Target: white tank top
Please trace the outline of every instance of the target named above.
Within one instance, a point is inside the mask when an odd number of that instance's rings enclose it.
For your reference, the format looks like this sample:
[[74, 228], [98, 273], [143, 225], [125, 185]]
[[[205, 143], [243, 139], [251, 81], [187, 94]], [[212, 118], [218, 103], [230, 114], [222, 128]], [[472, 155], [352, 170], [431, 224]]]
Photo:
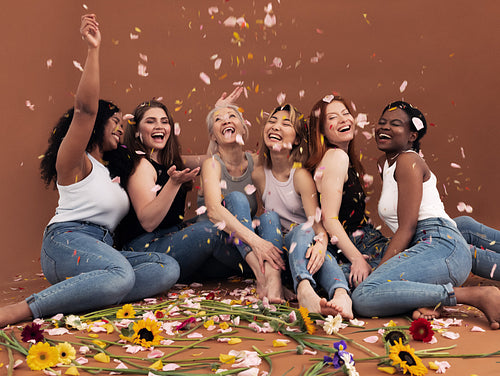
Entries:
[[264, 191], [262, 195], [262, 199], [265, 209], [269, 211], [274, 210], [280, 217], [281, 224], [284, 229], [289, 229], [292, 223], [300, 224], [305, 223], [307, 219], [303, 206], [301, 198], [295, 190], [293, 180], [295, 172], [294, 168], [291, 169], [289, 179], [285, 182], [281, 182], [274, 177], [270, 169], [264, 168], [266, 180]]
[[[393, 232], [396, 232], [399, 226], [397, 213], [398, 197], [398, 186], [394, 176], [397, 160], [390, 168], [387, 161], [385, 161], [383, 169], [383, 181], [382, 190], [378, 206], [378, 211], [379, 215]], [[446, 213], [437, 188], [437, 178], [431, 171], [431, 176], [427, 181], [423, 182], [422, 200], [420, 206], [418, 216], [419, 221], [424, 219], [437, 217], [444, 218], [454, 223]]]
[[93, 223], [107, 228], [113, 231], [121, 220], [129, 210], [129, 200], [127, 194], [118, 182], [113, 182], [110, 177], [109, 170], [97, 160], [87, 153], [87, 155], [92, 164], [92, 170], [89, 175], [82, 180], [66, 186], [57, 185], [59, 196], [58, 206], [55, 215], [48, 224], [73, 221], [84, 221]]

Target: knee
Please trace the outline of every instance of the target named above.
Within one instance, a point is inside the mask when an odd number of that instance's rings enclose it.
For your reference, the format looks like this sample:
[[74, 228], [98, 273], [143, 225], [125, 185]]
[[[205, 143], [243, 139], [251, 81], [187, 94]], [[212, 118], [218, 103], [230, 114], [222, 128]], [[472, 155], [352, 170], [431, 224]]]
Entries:
[[165, 291], [170, 289], [178, 280], [180, 276], [180, 267], [177, 261], [172, 257], [168, 255], [164, 254], [157, 254], [160, 258], [159, 263], [162, 267], [162, 272], [159, 276], [158, 282], [163, 286], [162, 290]]
[[241, 192], [237, 191], [232, 191], [224, 196], [224, 203], [227, 208], [231, 211], [231, 208], [244, 209], [250, 210], [250, 206], [247, 198], [246, 195]]
[[263, 222], [264, 222], [279, 228], [281, 227], [281, 224], [279, 214], [274, 211], [265, 211], [260, 217], [261, 224]]
[[109, 304], [117, 304], [121, 302], [123, 298], [132, 290], [135, 284], [135, 276], [134, 272], [132, 268], [127, 272], [113, 273], [108, 280], [104, 285], [98, 287], [98, 291], [99, 299], [103, 301], [109, 301], [108, 305]]

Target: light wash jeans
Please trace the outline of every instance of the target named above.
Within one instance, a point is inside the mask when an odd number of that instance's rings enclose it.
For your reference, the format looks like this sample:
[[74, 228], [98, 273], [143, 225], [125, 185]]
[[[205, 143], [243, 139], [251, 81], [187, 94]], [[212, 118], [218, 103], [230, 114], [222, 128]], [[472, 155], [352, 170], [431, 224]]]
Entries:
[[[238, 251], [228, 242], [227, 235], [221, 231], [211, 222], [207, 220], [206, 221], [196, 222], [188, 226], [183, 228], [176, 226], [166, 229], [161, 229], [148, 233], [144, 233], [125, 245], [124, 250], [128, 251], [143, 252], [156, 252], [165, 253], [174, 258], [178, 263], [180, 267], [180, 280], [184, 282], [190, 281], [195, 275], [199, 278], [198, 272], [205, 267], [208, 260], [214, 257], [224, 265], [233, 266], [233, 258], [237, 259], [241, 262]], [[221, 273], [228, 274], [224, 273], [221, 269]], [[236, 257], [232, 254], [235, 253]]]
[[80, 222], [65, 222], [51, 224], [45, 229], [41, 252], [41, 265], [46, 278], [53, 285], [31, 296], [26, 299], [34, 318], [50, 316], [59, 313], [63, 313], [87, 311], [110, 305], [137, 300], [167, 291], [177, 281], [179, 274], [179, 267], [176, 261], [166, 254], [152, 253], [120, 252], [113, 248], [112, 234], [106, 229], [95, 224]]
[[430, 218], [418, 222], [416, 232], [409, 248], [380, 265], [372, 274], [355, 289], [352, 295], [353, 305], [356, 312], [363, 316], [384, 316], [401, 314], [420, 307], [450, 306], [457, 305], [453, 287], [461, 285], [467, 278], [471, 269], [471, 260], [469, 248], [464, 239], [454, 225], [442, 218]]
[[[500, 280], [500, 231], [488, 227], [467, 216], [461, 216], [454, 219], [459, 230], [467, 243], [469, 244], [472, 257], [472, 273], [481, 277], [496, 280]], [[494, 265], [497, 265], [493, 273], [492, 272]]]
[[288, 258], [290, 270], [294, 285], [295, 292], [297, 292], [297, 287], [300, 281], [306, 279], [310, 281], [312, 287], [316, 289], [317, 285], [316, 281], [318, 281], [320, 286], [328, 293], [329, 300], [333, 298], [334, 293], [337, 288], [342, 288], [349, 292], [346, 278], [345, 278], [342, 270], [338, 264], [336, 259], [332, 256], [330, 252], [326, 251], [325, 260], [318, 272], [313, 275], [307, 270], [307, 265], [309, 260], [306, 256], [307, 249], [312, 245], [315, 234], [312, 228], [303, 229], [304, 225], [302, 224], [292, 228], [284, 237], [284, 245], [288, 253]]

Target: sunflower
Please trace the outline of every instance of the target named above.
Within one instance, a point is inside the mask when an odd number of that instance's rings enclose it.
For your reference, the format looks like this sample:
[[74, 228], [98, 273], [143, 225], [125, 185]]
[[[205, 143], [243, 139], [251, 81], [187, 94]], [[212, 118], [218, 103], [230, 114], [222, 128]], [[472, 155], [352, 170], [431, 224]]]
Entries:
[[408, 371], [411, 376], [422, 376], [427, 374], [428, 370], [424, 365], [419, 357], [415, 355], [415, 350], [408, 345], [403, 345], [401, 339], [399, 339], [398, 343], [397, 343], [390, 347], [390, 352], [389, 357], [392, 361], [392, 366], [399, 366], [405, 375]]
[[403, 345], [409, 344], [408, 343], [408, 337], [404, 331], [397, 329], [392, 329], [394, 330], [389, 330], [385, 331], [382, 337], [383, 342], [386, 350], [386, 354], [390, 352], [390, 347], [397, 344], [400, 339]]
[[148, 319], [144, 320], [141, 320], [133, 324], [134, 333], [132, 337], [133, 342], [140, 345], [144, 347], [149, 347], [153, 346], [158, 345], [163, 338], [160, 334], [162, 323]]
[[117, 319], [126, 319], [135, 318], [135, 313], [136, 313], [132, 305], [130, 304], [126, 304], [122, 306], [122, 308], [117, 311], [116, 316]]
[[27, 364], [31, 370], [42, 370], [51, 367], [55, 365], [59, 362], [59, 351], [48, 343], [38, 342], [38, 343], [30, 347], [29, 352], [27, 358]]
[[72, 345], [67, 342], [63, 342], [65, 343], [59, 343], [56, 347], [59, 353], [59, 362], [63, 363], [64, 364], [70, 364], [76, 357], [76, 351]]
[[34, 323], [30, 326], [31, 325], [26, 325], [23, 329], [21, 335], [22, 341], [26, 342], [34, 340], [36, 342], [40, 342], [44, 340], [43, 331], [39, 328], [41, 328], [41, 325]]
[[434, 333], [431, 326], [430, 322], [424, 318], [420, 318], [413, 321], [410, 326], [409, 330], [414, 340], [420, 340], [418, 341], [428, 342], [432, 340]]
[[307, 308], [301, 306], [300, 308], [299, 306], [299, 312], [301, 316], [306, 330], [308, 334], [312, 334], [314, 333], [316, 329], [312, 321], [309, 316], [309, 312]]

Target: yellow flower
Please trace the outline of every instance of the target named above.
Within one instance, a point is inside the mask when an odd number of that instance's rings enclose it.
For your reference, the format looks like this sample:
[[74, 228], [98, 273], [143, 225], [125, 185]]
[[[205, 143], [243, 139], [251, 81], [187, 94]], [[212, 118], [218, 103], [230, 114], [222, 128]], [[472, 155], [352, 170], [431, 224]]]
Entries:
[[94, 357], [95, 360], [102, 363], [109, 363], [110, 361], [110, 357], [106, 354], [101, 352], [97, 354]]
[[239, 338], [230, 338], [228, 342], [228, 344], [232, 345], [235, 344], [241, 343], [243, 341]]
[[274, 340], [273, 341], [273, 347], [285, 347], [287, 346], [287, 342], [286, 340], [276, 339]]
[[227, 330], [229, 328], [229, 324], [226, 322], [221, 322], [219, 325], [220, 329], [225, 330]]
[[205, 324], [203, 324], [205, 328], [207, 328], [214, 325], [214, 321], [213, 320], [209, 320], [205, 322], [203, 323]]
[[308, 334], [312, 334], [314, 333], [316, 329], [312, 321], [309, 316], [309, 312], [307, 308], [301, 306], [300, 308], [299, 306], [299, 311], [303, 320], [306, 330]]
[[160, 334], [162, 323], [148, 319], [144, 320], [141, 320], [133, 324], [134, 333], [132, 337], [134, 343], [138, 344], [144, 347], [149, 347], [158, 345], [163, 338]]
[[59, 353], [57, 349], [48, 343], [39, 342], [34, 345], [30, 347], [29, 352], [27, 358], [27, 364], [31, 370], [42, 370], [51, 367], [55, 365], [59, 362]]
[[420, 358], [415, 355], [415, 350], [408, 345], [403, 345], [400, 337], [398, 344], [397, 342], [392, 346], [390, 346], [390, 352], [389, 357], [392, 361], [392, 366], [399, 366], [405, 375], [408, 371], [411, 376], [422, 376], [427, 374], [428, 370], [422, 362]]
[[102, 327], [106, 329], [107, 333], [108, 334], [109, 334], [113, 333], [114, 329], [113, 325], [109, 323], [105, 324]]
[[116, 316], [117, 319], [131, 318], [135, 318], [135, 313], [136, 313], [132, 305], [130, 304], [125, 304], [121, 309], [117, 311]]
[[104, 342], [99, 340], [92, 340], [93, 343], [102, 348], [105, 348], [107, 345], [108, 344]]
[[224, 364], [231, 364], [235, 362], [235, 357], [234, 355], [224, 354], [220, 354], [219, 357], [219, 361]]
[[76, 351], [72, 345], [67, 342], [63, 342], [65, 343], [59, 343], [56, 347], [59, 353], [59, 362], [63, 363], [64, 364], [71, 364], [72, 360], [76, 359]]

